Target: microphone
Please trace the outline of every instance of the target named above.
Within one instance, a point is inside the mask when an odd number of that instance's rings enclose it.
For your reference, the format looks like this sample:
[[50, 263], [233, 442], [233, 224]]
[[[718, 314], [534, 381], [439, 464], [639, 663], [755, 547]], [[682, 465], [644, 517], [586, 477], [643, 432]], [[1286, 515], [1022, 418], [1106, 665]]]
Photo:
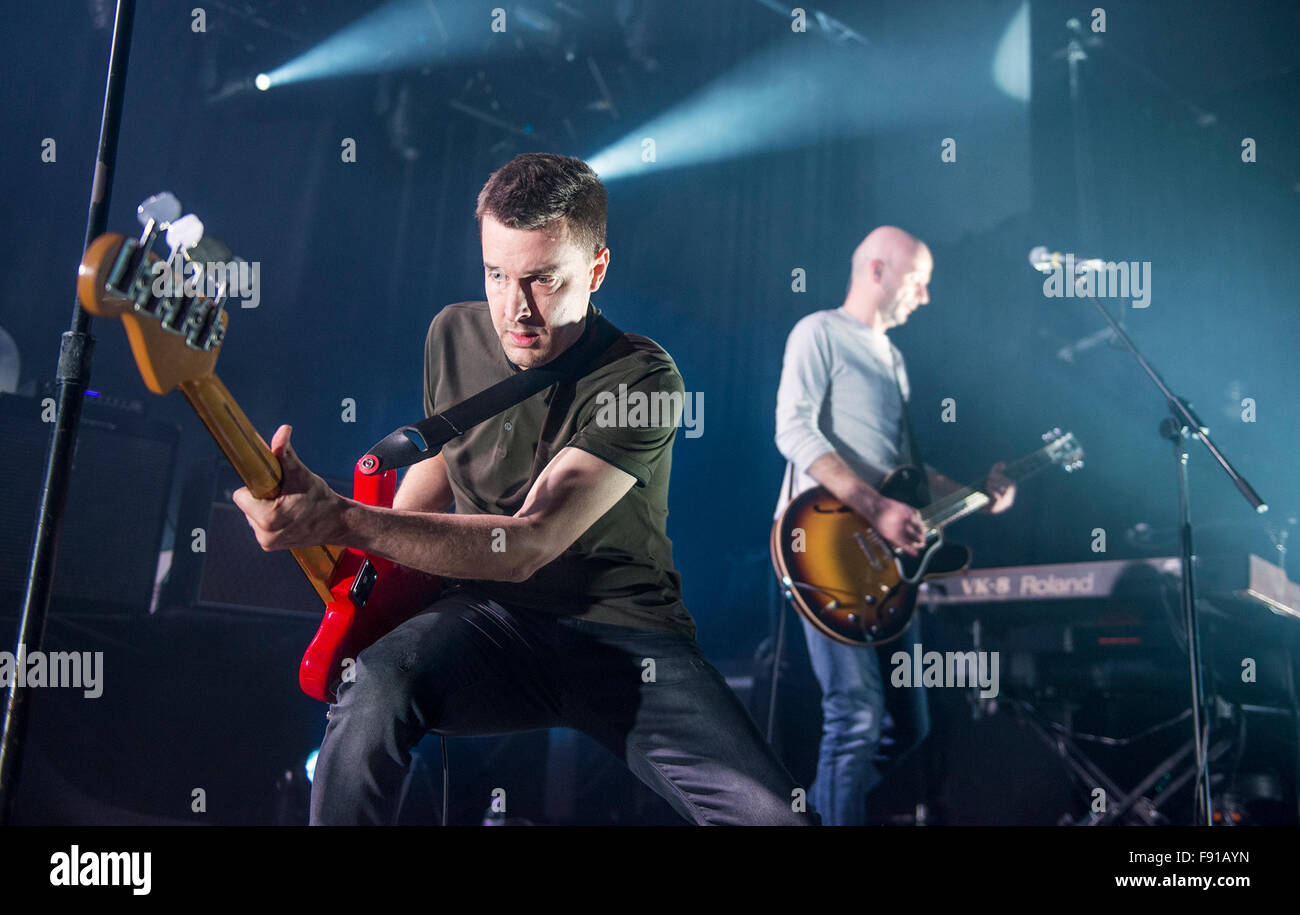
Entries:
[[1029, 262], [1034, 269], [1041, 273], [1048, 274], [1054, 272], [1057, 268], [1067, 269], [1072, 266], [1075, 274], [1081, 273], [1089, 270], [1099, 270], [1104, 269], [1104, 262], [1099, 259], [1085, 259], [1068, 252], [1050, 251], [1044, 246], [1037, 246], [1030, 251], [1028, 257]]

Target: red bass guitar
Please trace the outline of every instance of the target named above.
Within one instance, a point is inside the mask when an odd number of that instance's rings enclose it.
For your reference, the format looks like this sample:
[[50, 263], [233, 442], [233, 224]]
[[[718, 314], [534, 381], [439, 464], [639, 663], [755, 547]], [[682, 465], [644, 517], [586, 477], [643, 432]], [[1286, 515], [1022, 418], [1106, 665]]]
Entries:
[[[202, 223], [192, 215], [182, 216], [179, 201], [165, 192], [145, 200], [137, 211], [143, 230], [138, 239], [116, 234], [101, 235], [86, 250], [78, 270], [78, 296], [83, 306], [94, 315], [122, 320], [137, 366], [147, 387], [160, 396], [179, 387], [249, 490], [259, 499], [275, 498], [281, 488], [281, 465], [213, 370], [229, 325], [225, 302], [239, 275], [239, 263], [219, 241], [204, 237]], [[322, 701], [334, 701], [338, 685], [352, 676], [356, 656], [368, 645], [433, 602], [442, 587], [437, 578], [355, 550], [325, 545], [290, 551], [326, 607], [324, 617], [300, 664], [299, 683], [306, 694]], [[395, 470], [368, 477], [358, 466], [354, 473], [354, 498], [366, 504], [391, 507], [395, 489]], [[160, 233], [165, 233], [169, 254], [165, 260], [151, 250]]]

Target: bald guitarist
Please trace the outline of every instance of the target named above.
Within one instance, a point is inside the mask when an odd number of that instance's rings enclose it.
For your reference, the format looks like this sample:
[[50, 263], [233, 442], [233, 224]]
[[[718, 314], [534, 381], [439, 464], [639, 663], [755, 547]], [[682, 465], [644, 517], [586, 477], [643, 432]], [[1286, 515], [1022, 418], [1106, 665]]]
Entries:
[[[787, 340], [776, 410], [776, 445], [788, 462], [776, 513], [777, 517], [794, 496], [819, 484], [871, 523], [889, 542], [913, 556], [925, 545], [925, 529], [918, 509], [880, 494], [876, 489], [891, 470], [917, 459], [910, 451], [906, 407], [909, 390], [902, 355], [886, 335], [926, 303], [934, 259], [926, 245], [901, 229], [884, 225], [870, 232], [853, 253], [850, 286], [842, 307], [809, 313], [795, 325]], [[893, 764], [916, 747], [928, 732], [928, 710], [923, 687], [895, 689], [885, 682], [876, 648], [843, 644], [827, 638], [801, 616], [814, 672], [821, 686], [824, 723], [816, 778], [810, 791], [811, 804], [828, 826], [865, 824], [865, 797], [882, 779], [874, 760], [881, 743], [887, 688], [895, 693], [889, 704], [895, 722]], [[988, 511], [1001, 512], [1013, 505], [1015, 486], [996, 463], [982, 487], [992, 498]], [[928, 483], [936, 499], [962, 487], [927, 466]], [[889, 653], [917, 642], [919, 624], [915, 621], [901, 639], [886, 646]]]

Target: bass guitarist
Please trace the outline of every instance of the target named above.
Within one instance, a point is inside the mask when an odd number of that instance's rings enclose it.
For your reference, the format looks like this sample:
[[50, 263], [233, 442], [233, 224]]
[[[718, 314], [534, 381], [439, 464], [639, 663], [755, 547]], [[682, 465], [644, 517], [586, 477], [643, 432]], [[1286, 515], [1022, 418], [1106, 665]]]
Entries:
[[[340, 684], [317, 762], [311, 800], [312, 824], [393, 823], [412, 750], [425, 734], [477, 735], [556, 727], [581, 730], [600, 742], [685, 818], [697, 824], [813, 824], [793, 781], [695, 640], [665, 528], [675, 417], [654, 425], [602, 421], [604, 397], [684, 395], [682, 379], [669, 353], [644, 336], [617, 332], [615, 341], [579, 379], [558, 383], [472, 428], [407, 473], [391, 510], [341, 498], [296, 458], [283, 425], [271, 445], [283, 468], [283, 488], [275, 500], [257, 500], [244, 488], [235, 495], [264, 550], [325, 543], [352, 547], [461, 584], [358, 654], [354, 677]], [[430, 416], [524, 369], [545, 364], [609, 325], [590, 301], [607, 272], [606, 193], [595, 173], [581, 160], [549, 154], [523, 154], [492, 174], [477, 200], [487, 300], [447, 306], [432, 320], [425, 347], [425, 409]]]
[[[820, 485], [868, 521], [892, 544], [914, 556], [925, 546], [925, 529], [918, 509], [880, 494], [875, 487], [898, 465], [917, 462], [907, 424], [908, 383], [901, 353], [886, 336], [888, 331], [905, 323], [913, 312], [927, 303], [934, 258], [925, 244], [899, 228], [881, 225], [866, 236], [853, 253], [849, 288], [842, 307], [809, 313], [794, 326], [787, 340], [776, 408], [776, 446], [788, 461], [775, 516], [798, 494]], [[813, 669], [822, 689], [823, 727], [817, 773], [809, 795], [812, 806], [826, 825], [864, 825], [866, 796], [882, 779], [876, 763], [886, 706], [886, 688], [893, 693], [888, 704], [894, 723], [892, 765], [917, 746], [928, 732], [928, 711], [924, 689], [886, 686], [877, 649], [832, 641], [802, 618]], [[1001, 512], [1013, 505], [1015, 486], [996, 463], [982, 487], [993, 499], [986, 511]], [[959, 485], [927, 466], [928, 483], [936, 498], [959, 489]], [[916, 620], [899, 640], [884, 647], [887, 651], [908, 650], [919, 638]]]

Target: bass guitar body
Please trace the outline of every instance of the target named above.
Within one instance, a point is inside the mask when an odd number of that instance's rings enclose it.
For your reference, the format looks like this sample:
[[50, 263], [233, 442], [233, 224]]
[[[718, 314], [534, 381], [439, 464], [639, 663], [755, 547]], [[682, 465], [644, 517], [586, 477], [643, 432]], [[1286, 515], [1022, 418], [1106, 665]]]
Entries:
[[[425, 609], [443, 591], [440, 578], [395, 563], [383, 558], [346, 548], [331, 576], [330, 595], [321, 624], [303, 656], [299, 669], [299, 685], [307, 695], [325, 702], [334, 702], [339, 684], [355, 675], [355, 662], [360, 652], [399, 625]], [[359, 468], [355, 472], [353, 498], [365, 504], [392, 508], [396, 471], [387, 471], [376, 476], [365, 475]]]

